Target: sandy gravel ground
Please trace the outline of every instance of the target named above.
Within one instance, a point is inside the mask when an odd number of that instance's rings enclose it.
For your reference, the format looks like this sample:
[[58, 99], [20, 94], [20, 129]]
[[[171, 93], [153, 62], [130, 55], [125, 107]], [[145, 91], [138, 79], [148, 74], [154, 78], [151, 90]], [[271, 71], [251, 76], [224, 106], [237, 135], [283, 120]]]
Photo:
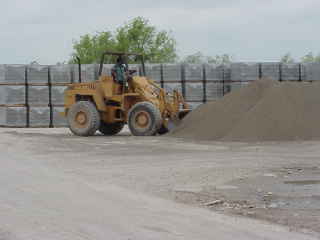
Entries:
[[125, 130], [120, 136], [110, 137], [98, 136], [87, 138], [73, 137], [66, 129], [0, 129], [0, 160], [2, 164], [0, 171], [0, 236], [0, 240], [32, 239], [164, 239], [318, 239], [320, 231], [320, 142], [221, 143], [217, 142], [194, 142], [165, 137], [148, 137], [144, 138], [132, 137]]

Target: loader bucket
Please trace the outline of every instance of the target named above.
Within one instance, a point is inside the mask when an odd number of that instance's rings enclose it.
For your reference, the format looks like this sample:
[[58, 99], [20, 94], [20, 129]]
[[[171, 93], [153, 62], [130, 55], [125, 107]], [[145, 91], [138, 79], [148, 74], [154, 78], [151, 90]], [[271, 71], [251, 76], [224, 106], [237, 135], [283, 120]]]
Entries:
[[189, 113], [192, 111], [188, 109], [186, 109], [181, 111], [180, 111], [178, 115], [178, 118], [172, 119], [169, 120], [168, 125], [168, 130], [170, 131], [175, 128], [180, 124], [182, 119]]
[[185, 116], [191, 112], [191, 110], [190, 109], [186, 109], [179, 112], [179, 120], [182, 120]]

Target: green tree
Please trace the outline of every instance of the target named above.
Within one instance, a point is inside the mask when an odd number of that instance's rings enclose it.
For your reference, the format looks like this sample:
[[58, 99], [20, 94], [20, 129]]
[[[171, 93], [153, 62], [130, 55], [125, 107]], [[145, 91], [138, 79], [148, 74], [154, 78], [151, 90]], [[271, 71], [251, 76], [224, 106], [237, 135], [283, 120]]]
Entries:
[[74, 51], [70, 62], [75, 63], [74, 56], [80, 56], [82, 63], [95, 63], [99, 62], [102, 53], [107, 50], [116, 51], [140, 53], [144, 54], [146, 62], [160, 63], [165, 62], [173, 62], [177, 59], [176, 48], [176, 42], [169, 32], [165, 31], [158, 31], [156, 27], [151, 25], [148, 20], [141, 17], [138, 17], [120, 27], [113, 33], [109, 31], [100, 32], [93, 35], [87, 34], [80, 37], [80, 40], [74, 41], [73, 46]]
[[217, 55], [214, 57], [207, 57], [208, 63], [218, 64], [218, 65], [231, 63], [233, 61], [233, 57], [227, 54], [223, 54], [221, 55]]
[[313, 56], [315, 55], [311, 52], [309, 52], [309, 53], [302, 57], [301, 61], [305, 63], [307, 63], [320, 62], [320, 54], [316, 55], [318, 56]]
[[226, 54], [221, 55], [217, 55], [213, 57], [211, 56], [204, 56], [201, 52], [197, 52], [197, 53], [186, 56], [182, 61], [183, 63], [196, 64], [201, 64], [205, 63], [216, 64], [218, 65], [231, 63], [233, 59], [230, 55]]
[[141, 17], [138, 17], [121, 27], [117, 29], [116, 36], [117, 50], [127, 52], [143, 53], [147, 62], [159, 63], [164, 62], [173, 62], [177, 59], [176, 48], [176, 42], [169, 32], [165, 31], [158, 31], [155, 26], [151, 25], [148, 20]]
[[88, 34], [81, 36], [79, 41], [74, 41], [73, 46], [74, 51], [72, 55], [72, 59], [70, 60], [71, 64], [76, 62], [75, 58], [76, 56], [80, 57], [82, 63], [87, 64], [93, 63], [97, 63], [100, 61], [101, 55], [104, 51], [108, 50], [112, 50], [116, 47], [116, 43], [113, 36], [111, 32], [100, 32], [93, 35]]
[[194, 64], [198, 64], [205, 63], [206, 61], [206, 59], [204, 55], [200, 52], [196, 52], [196, 53], [186, 56], [182, 61], [184, 63]]
[[281, 58], [280, 62], [283, 63], [288, 63], [286, 64], [294, 63], [295, 61], [293, 57], [292, 57], [290, 53], [288, 53], [283, 56]]

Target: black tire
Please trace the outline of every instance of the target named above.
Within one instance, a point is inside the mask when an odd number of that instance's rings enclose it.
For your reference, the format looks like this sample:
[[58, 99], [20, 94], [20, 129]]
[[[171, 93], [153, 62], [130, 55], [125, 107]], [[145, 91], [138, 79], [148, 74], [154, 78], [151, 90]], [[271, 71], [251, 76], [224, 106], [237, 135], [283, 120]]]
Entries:
[[151, 136], [156, 135], [162, 124], [162, 120], [160, 111], [151, 103], [149, 102], [141, 102], [134, 105], [129, 112], [128, 117], [128, 125], [130, 130], [133, 135], [138, 136]]
[[70, 107], [67, 117], [68, 121], [69, 127], [72, 133], [79, 136], [90, 136], [94, 135], [97, 130], [99, 129], [100, 125], [100, 115], [96, 108], [96, 107], [92, 102], [86, 101], [79, 101]]
[[109, 123], [101, 122], [100, 125], [99, 130], [103, 135], [110, 136], [118, 134], [123, 129], [124, 125], [124, 123], [120, 122], [113, 123]]
[[161, 126], [158, 130], [158, 134], [161, 135], [163, 135], [169, 132], [168, 128], [163, 125], [161, 125]]

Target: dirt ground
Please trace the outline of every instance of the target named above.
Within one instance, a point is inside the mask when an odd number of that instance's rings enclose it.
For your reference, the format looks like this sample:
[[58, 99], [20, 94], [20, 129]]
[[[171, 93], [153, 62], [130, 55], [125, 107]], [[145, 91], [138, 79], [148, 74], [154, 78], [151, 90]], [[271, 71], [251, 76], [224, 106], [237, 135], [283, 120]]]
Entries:
[[[47, 168], [55, 169], [68, 176], [80, 176], [88, 183], [101, 188], [105, 185], [115, 186], [151, 196], [211, 210], [233, 216], [238, 215], [284, 225], [294, 231], [310, 234], [316, 238], [320, 237], [320, 142], [275, 142], [253, 143], [225, 142], [195, 142], [166, 137], [133, 137], [126, 131], [115, 137], [98, 136], [86, 138], [76, 137], [70, 134], [67, 129], [0, 129], [1, 138], [0, 143], [1, 149], [7, 149], [8, 154], [15, 152], [24, 155], [32, 156], [35, 161], [30, 162], [30, 167], [38, 161]], [[3, 231], [4, 239], [15, 239], [8, 233]]]

